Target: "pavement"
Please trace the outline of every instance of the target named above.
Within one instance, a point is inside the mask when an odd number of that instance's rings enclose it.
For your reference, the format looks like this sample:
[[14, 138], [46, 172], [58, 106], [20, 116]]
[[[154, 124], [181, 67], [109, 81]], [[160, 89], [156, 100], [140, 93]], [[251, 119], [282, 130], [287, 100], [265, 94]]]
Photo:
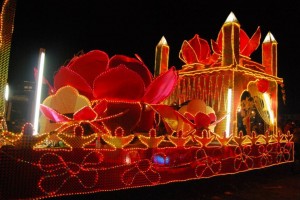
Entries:
[[287, 163], [262, 169], [249, 171], [231, 175], [219, 176], [209, 178], [168, 184], [150, 187], [128, 189], [116, 191], [102, 192], [91, 194], [62, 197], [59, 199], [80, 199], [123, 200], [175, 200], [256, 200], [300, 200], [300, 161], [298, 160], [292, 163]]

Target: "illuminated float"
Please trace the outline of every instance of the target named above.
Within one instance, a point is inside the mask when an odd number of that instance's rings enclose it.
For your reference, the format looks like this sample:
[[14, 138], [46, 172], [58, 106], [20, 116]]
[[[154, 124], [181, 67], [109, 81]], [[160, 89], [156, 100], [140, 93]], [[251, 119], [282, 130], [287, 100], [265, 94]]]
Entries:
[[74, 57], [67, 65], [60, 68], [54, 77], [54, 85], [49, 87], [49, 95], [40, 106], [41, 114], [38, 131], [29, 123], [25, 124], [21, 133], [13, 133], [1, 127], [0, 175], [2, 182], [0, 187], [2, 198], [45, 198], [78, 194], [85, 194], [139, 187], [150, 186], [237, 173], [293, 162], [294, 154], [292, 136], [289, 132], [285, 134], [277, 129], [277, 98], [279, 85], [283, 83], [282, 79], [277, 77], [277, 43], [271, 33], [268, 33], [262, 45], [262, 64], [251, 60], [250, 55], [260, 44], [261, 31], [259, 27], [251, 38], [241, 28], [232, 12], [220, 30], [217, 40], [211, 42], [212, 52], [209, 44], [197, 34], [191, 39], [183, 42], [179, 55], [180, 59], [185, 63], [179, 71], [174, 67], [168, 68], [168, 58], [169, 48], [164, 36], [156, 48], [155, 72], [154, 77], [138, 55], [135, 59], [122, 55], [108, 56], [104, 51], [96, 50]]

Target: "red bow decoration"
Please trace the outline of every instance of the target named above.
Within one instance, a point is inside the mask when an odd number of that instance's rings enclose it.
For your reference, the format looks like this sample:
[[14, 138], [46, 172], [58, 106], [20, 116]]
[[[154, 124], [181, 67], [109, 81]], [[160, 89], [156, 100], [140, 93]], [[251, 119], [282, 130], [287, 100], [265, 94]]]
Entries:
[[96, 151], [94, 151], [89, 153], [84, 157], [83, 161], [79, 164], [72, 162], [66, 162], [60, 155], [53, 153], [49, 153], [43, 154], [39, 161], [38, 165], [41, 170], [46, 173], [45, 175], [40, 178], [38, 185], [42, 192], [49, 195], [53, 195], [60, 191], [66, 184], [75, 184], [74, 180], [81, 185], [84, 189], [90, 188], [94, 188], [97, 184], [99, 180], [99, 174], [98, 170], [100, 169], [100, 164], [103, 160], [103, 155]]
[[153, 166], [150, 160], [146, 159], [136, 162], [134, 167], [125, 171], [122, 176], [122, 181], [125, 185], [129, 185], [128, 186], [133, 184], [134, 180], [140, 180], [144, 181], [145, 179], [149, 181], [150, 183], [154, 185], [160, 182], [161, 177], [159, 173], [153, 169]]

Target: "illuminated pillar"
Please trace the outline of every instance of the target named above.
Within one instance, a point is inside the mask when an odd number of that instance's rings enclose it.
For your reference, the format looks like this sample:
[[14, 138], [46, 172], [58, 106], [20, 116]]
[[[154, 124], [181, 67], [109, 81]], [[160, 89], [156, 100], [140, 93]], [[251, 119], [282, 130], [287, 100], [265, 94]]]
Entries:
[[6, 101], [4, 97], [5, 92], [5, 88], [7, 84], [8, 75], [9, 59], [10, 55], [11, 41], [13, 30], [14, 25], [15, 9], [16, 4], [15, 0], [4, 0], [2, 6], [0, 16], [0, 117], [4, 117], [5, 113]]
[[222, 28], [223, 37], [222, 38], [222, 66], [229, 66], [233, 64], [234, 65], [239, 63], [239, 42], [240, 38], [239, 37], [240, 29], [240, 25], [235, 16], [231, 11]]
[[44, 69], [45, 55], [45, 49], [41, 48], [40, 51], [39, 61], [38, 70], [38, 77], [36, 85], [35, 109], [34, 110], [33, 134], [34, 135], [38, 134], [39, 115], [40, 111], [40, 104], [42, 92], [43, 73]]
[[164, 36], [163, 36], [159, 42], [156, 47], [155, 58], [154, 75], [157, 76], [161, 74], [162, 73], [166, 72], [168, 70], [169, 52], [169, 47], [166, 40]]
[[263, 42], [262, 47], [262, 64], [266, 67], [265, 72], [268, 74], [275, 76], [277, 76], [277, 42], [271, 32], [269, 32], [266, 36]]

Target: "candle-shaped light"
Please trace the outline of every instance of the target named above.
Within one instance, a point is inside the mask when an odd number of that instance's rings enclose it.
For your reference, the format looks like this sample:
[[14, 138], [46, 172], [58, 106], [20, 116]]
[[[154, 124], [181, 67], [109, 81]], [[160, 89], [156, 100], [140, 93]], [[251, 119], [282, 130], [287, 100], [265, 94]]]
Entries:
[[155, 58], [154, 75], [157, 76], [161, 74], [162, 73], [166, 72], [168, 70], [169, 52], [169, 47], [166, 40], [164, 36], [163, 36], [159, 42], [156, 47]]
[[234, 14], [231, 12], [227, 18], [222, 28], [223, 37], [222, 38], [223, 43], [222, 46], [222, 66], [229, 66], [233, 64], [238, 64], [239, 60], [239, 42], [240, 38], [239, 37], [240, 29], [240, 25]]
[[36, 87], [36, 92], [35, 107], [34, 114], [33, 131], [33, 135], [39, 134], [38, 133], [39, 116], [40, 112], [40, 104], [42, 92], [42, 86], [43, 76], [45, 57], [45, 49], [41, 48], [40, 50], [39, 57], [38, 74], [37, 82]]
[[277, 42], [271, 32], [269, 32], [266, 36], [263, 42], [262, 47], [262, 64], [266, 67], [265, 72], [268, 74], [272, 75], [277, 76]]
[[9, 85], [8, 82], [5, 86], [5, 91], [4, 96], [6, 103], [9, 99]]
[[232, 88], [228, 88], [227, 95], [227, 110], [226, 123], [226, 127], [225, 134], [226, 138], [229, 138], [230, 134], [231, 118], [232, 101]]

